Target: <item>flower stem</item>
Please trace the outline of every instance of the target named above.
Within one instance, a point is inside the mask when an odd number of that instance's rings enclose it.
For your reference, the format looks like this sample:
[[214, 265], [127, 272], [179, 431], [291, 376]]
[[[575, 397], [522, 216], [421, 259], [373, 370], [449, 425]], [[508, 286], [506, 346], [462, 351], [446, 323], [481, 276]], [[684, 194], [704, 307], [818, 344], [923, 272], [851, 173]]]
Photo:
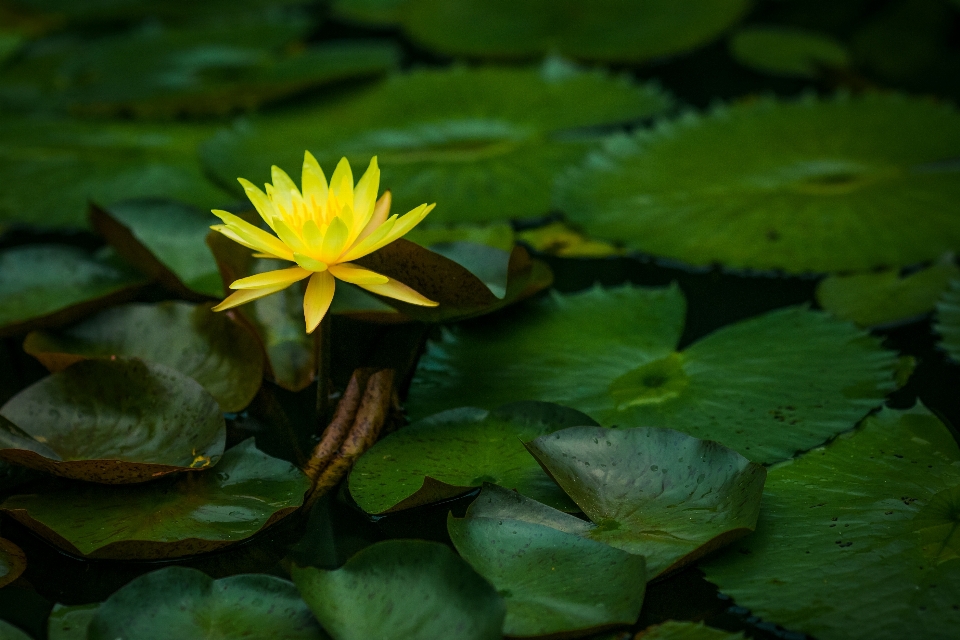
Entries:
[[331, 333], [332, 319], [329, 313], [322, 320], [314, 332], [316, 371], [316, 418], [318, 426], [321, 430], [325, 428], [330, 418], [330, 403], [331, 381], [330, 377], [331, 359]]

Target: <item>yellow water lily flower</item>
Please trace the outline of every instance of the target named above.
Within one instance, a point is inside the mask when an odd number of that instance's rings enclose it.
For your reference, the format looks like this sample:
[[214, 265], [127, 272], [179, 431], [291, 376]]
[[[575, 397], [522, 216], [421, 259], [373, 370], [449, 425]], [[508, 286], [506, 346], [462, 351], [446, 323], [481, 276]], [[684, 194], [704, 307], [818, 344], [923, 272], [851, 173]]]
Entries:
[[289, 268], [262, 273], [237, 280], [229, 286], [236, 291], [215, 307], [214, 311], [222, 311], [279, 291], [309, 277], [303, 304], [307, 332], [311, 333], [321, 322], [333, 299], [336, 279], [357, 285], [374, 293], [422, 306], [437, 306], [433, 302], [402, 283], [350, 262], [375, 251], [401, 237], [416, 226], [436, 205], [422, 204], [401, 217], [389, 215], [391, 199], [389, 190], [378, 199], [380, 172], [375, 156], [361, 179], [355, 184], [349, 163], [345, 157], [340, 160], [329, 182], [312, 154], [305, 152], [300, 191], [285, 172], [276, 166], [272, 167], [272, 184], [265, 184], [265, 193], [247, 180], [239, 179], [249, 199], [274, 235], [226, 211], [212, 210], [225, 224], [210, 227], [234, 241], [255, 251], [254, 257], [281, 259], [297, 264]]

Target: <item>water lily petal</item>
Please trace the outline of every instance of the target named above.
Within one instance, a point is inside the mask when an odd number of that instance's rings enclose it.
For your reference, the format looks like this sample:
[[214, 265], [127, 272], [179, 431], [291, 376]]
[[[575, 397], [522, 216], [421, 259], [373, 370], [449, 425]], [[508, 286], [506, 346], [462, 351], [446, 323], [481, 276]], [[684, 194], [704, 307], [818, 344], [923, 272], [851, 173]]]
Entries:
[[[306, 151], [304, 155], [304, 159], [302, 171], [302, 192], [305, 200], [315, 211], [324, 207], [326, 203], [328, 195], [328, 186], [326, 178], [319, 164], [310, 152]], [[323, 220], [318, 220], [318, 222], [323, 222]]]
[[438, 306], [439, 303], [430, 300], [424, 296], [396, 280], [390, 280], [388, 283], [371, 285], [357, 284], [367, 290], [376, 294], [395, 299], [415, 305], [433, 307]]
[[257, 274], [237, 280], [230, 284], [230, 288], [243, 290], [248, 289], [258, 289], [278, 285], [282, 285], [286, 286], [310, 276], [312, 272], [306, 269], [299, 267], [293, 267], [285, 269], [270, 271]]
[[336, 217], [331, 223], [325, 234], [320, 255], [320, 259], [328, 265], [338, 262], [341, 255], [345, 247], [349, 232], [347, 226], [340, 217]]
[[355, 218], [354, 223], [351, 227], [351, 241], [356, 239], [365, 228], [374, 213], [380, 181], [380, 173], [376, 155], [371, 160], [369, 166], [355, 187], [354, 196], [354, 212]]
[[346, 282], [358, 285], [370, 285], [385, 284], [389, 282], [389, 278], [385, 276], [351, 263], [341, 263], [329, 266], [330, 273], [337, 278]]
[[277, 233], [281, 241], [288, 247], [291, 252], [295, 252], [305, 254], [311, 253], [307, 244], [289, 227], [285, 221], [277, 219], [275, 223]]
[[312, 333], [320, 323], [329, 308], [332, 301], [335, 289], [335, 279], [328, 271], [313, 274], [308, 282], [303, 305], [307, 333]]
[[376, 202], [370, 217], [365, 223], [360, 233], [351, 242], [351, 248], [364, 240], [380, 227], [387, 220], [391, 206], [392, 200], [391, 192], [388, 189]]
[[362, 257], [370, 253], [375, 249], [370, 249], [389, 234], [398, 219], [398, 215], [393, 215], [377, 228], [368, 236], [362, 240], [355, 242], [353, 246], [346, 252], [342, 256], [341, 261], [346, 262]]
[[312, 272], [319, 272], [327, 270], [328, 265], [317, 259], [298, 253], [294, 253], [294, 259], [300, 266]]
[[277, 292], [289, 286], [288, 284], [279, 284], [274, 286], [255, 289], [246, 289], [237, 291], [229, 296], [224, 300], [213, 308], [214, 311], [223, 311], [251, 301]]
[[[260, 251], [271, 254], [286, 260], [292, 260], [292, 252], [280, 239], [228, 212], [220, 210], [213, 210], [213, 213], [223, 221], [228, 229], [244, 240], [244, 245]], [[277, 219], [276, 224], [283, 224]]]
[[436, 206], [432, 204], [430, 205], [421, 205], [398, 219], [394, 225], [385, 233], [381, 236], [378, 234], [373, 234], [365, 241], [362, 255], [366, 255], [375, 251], [403, 236], [423, 220], [429, 212]]
[[245, 192], [248, 198], [262, 218], [272, 230], [274, 227], [273, 220], [280, 215], [267, 195], [252, 183], [242, 178], [238, 178], [239, 183], [243, 186]]
[[313, 252], [319, 251], [322, 246], [324, 234], [314, 220], [307, 220], [303, 225], [302, 229], [303, 239]]
[[295, 184], [286, 172], [275, 165], [271, 167], [271, 175], [273, 190], [272, 199], [276, 207], [285, 215], [289, 215], [293, 210], [292, 192], [300, 193]]
[[330, 180], [330, 190], [337, 198], [341, 205], [346, 204], [353, 205], [354, 199], [354, 182], [351, 168], [347, 159], [343, 157], [338, 164]]

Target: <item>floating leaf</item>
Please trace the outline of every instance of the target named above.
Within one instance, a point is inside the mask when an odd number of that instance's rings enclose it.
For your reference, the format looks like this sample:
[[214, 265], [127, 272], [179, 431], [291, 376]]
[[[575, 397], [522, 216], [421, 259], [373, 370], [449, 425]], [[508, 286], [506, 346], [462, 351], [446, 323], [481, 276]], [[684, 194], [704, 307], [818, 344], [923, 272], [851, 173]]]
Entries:
[[960, 539], [956, 534], [960, 521], [960, 451], [950, 432], [922, 405], [907, 411], [887, 410], [867, 419], [856, 432], [770, 471], [764, 495], [764, 506], [756, 533], [703, 567], [707, 578], [757, 616], [826, 640], [846, 639], [952, 638], [960, 620]]
[[194, 293], [216, 298], [224, 298], [224, 289], [215, 259], [205, 241], [210, 231], [211, 214], [178, 202], [158, 199], [143, 199], [119, 202], [105, 210], [95, 206], [91, 207], [91, 222], [96, 229], [127, 261], [174, 291], [188, 296]]
[[38, 359], [51, 371], [59, 371], [75, 362], [86, 359], [111, 359], [115, 357], [134, 357], [162, 364], [196, 380], [215, 398], [224, 412], [238, 412], [250, 403], [260, 387], [264, 366], [264, 356], [257, 338], [235, 315], [212, 312], [210, 306], [170, 301], [154, 304], [132, 303], [108, 309], [73, 326], [56, 332], [46, 331], [33, 332], [25, 339], [24, 350]]
[[18, 578], [23, 572], [26, 567], [26, 557], [22, 550], [14, 543], [4, 538], [0, 538], [0, 588], [7, 586]]
[[338, 17], [351, 22], [375, 25], [390, 25], [400, 21], [403, 6], [407, 0], [332, 0], [331, 5], [331, 11]]
[[596, 424], [591, 418], [575, 410], [540, 402], [518, 402], [492, 411], [470, 408], [448, 410], [412, 424], [384, 438], [356, 462], [349, 479], [350, 494], [365, 512], [378, 514], [400, 510], [457, 496], [487, 482], [513, 489], [559, 509], [574, 511], [578, 509], [546, 474], [524, 448], [522, 443], [563, 428]]
[[273, 163], [298, 176], [305, 147], [313, 153], [322, 166], [332, 166], [344, 155], [355, 165], [377, 154], [382, 171], [382, 184], [393, 190], [393, 209], [400, 214], [425, 202], [439, 204], [430, 217], [432, 223], [502, 221], [515, 217], [544, 215], [550, 208], [549, 186], [558, 170], [580, 159], [595, 136], [559, 136], [562, 130], [635, 120], [662, 112], [671, 105], [671, 99], [655, 87], [632, 84], [626, 78], [579, 70], [554, 59], [541, 68], [515, 69], [496, 68], [420, 70], [391, 77], [382, 84], [340, 100], [274, 116], [255, 117], [221, 133], [202, 147], [203, 162], [222, 184], [242, 196], [236, 177], [243, 177], [259, 184], [268, 178], [267, 170]]
[[518, 233], [517, 238], [537, 251], [564, 257], [606, 257], [616, 255], [622, 255], [624, 251], [608, 243], [591, 239], [562, 222], [555, 222], [538, 228], [532, 229]]
[[744, 640], [744, 635], [740, 633], [734, 633], [708, 627], [701, 623], [675, 621], [671, 620], [645, 629], [636, 636], [635, 640]]
[[88, 200], [107, 206], [121, 200], [143, 197], [173, 198], [205, 208], [222, 205], [231, 198], [209, 183], [202, 173], [196, 154], [197, 143], [212, 133], [211, 125], [170, 123], [152, 125], [118, 122], [84, 122], [62, 119], [17, 117], [5, 114], [0, 123], [0, 172], [4, 176], [6, 187], [0, 195], [0, 221], [15, 221], [42, 227], [86, 227]]
[[808, 78], [818, 78], [826, 70], [850, 67], [850, 55], [842, 44], [829, 36], [807, 30], [775, 26], [752, 26], [741, 29], [731, 38], [729, 48], [733, 57], [742, 64], [760, 72], [778, 76]]
[[[171, 29], [155, 24], [95, 40], [65, 39], [56, 44], [33, 48], [0, 73], [0, 99], [26, 109], [41, 104], [79, 114], [103, 116], [130, 114], [143, 117], [171, 118], [180, 115], [223, 115], [239, 109], [247, 110], [334, 81], [383, 73], [396, 65], [398, 56], [395, 44], [372, 41], [342, 42], [294, 48], [289, 45], [304, 38], [313, 25], [307, 19], [281, 13], [241, 24], [219, 22]], [[284, 45], [293, 50], [282, 54]]]
[[108, 260], [101, 259], [75, 247], [51, 245], [29, 245], [0, 251], [0, 335], [15, 335], [36, 327], [56, 326], [68, 323], [97, 308], [132, 296], [135, 289], [146, 283], [142, 277]]
[[446, 225], [419, 225], [406, 234], [404, 238], [415, 243], [428, 248], [462, 242], [483, 245], [501, 250], [509, 253], [514, 247], [514, 232], [510, 224], [505, 222], [498, 223]]
[[469, 565], [442, 544], [416, 540], [386, 540], [361, 550], [341, 568], [333, 571], [294, 567], [292, 576], [303, 597], [321, 624], [336, 640], [435, 640], [439, 638], [456, 638], [460, 640], [500, 640], [505, 613], [504, 604], [492, 586], [473, 571]]
[[556, 51], [571, 57], [594, 60], [640, 62], [682, 52], [709, 42], [738, 20], [750, 6], [749, 0], [606, 0], [585, 6], [575, 0], [528, 0], [524, 2], [505, 0], [407, 0], [400, 10], [402, 24], [410, 37], [428, 47], [456, 55], [510, 57], [535, 57]]
[[960, 277], [960, 271], [950, 255], [948, 258], [917, 272], [902, 277], [895, 269], [872, 273], [827, 276], [818, 286], [816, 292], [817, 301], [825, 309], [841, 319], [852, 321], [864, 327], [888, 324], [915, 318], [933, 310], [940, 295], [947, 287], [951, 279]]
[[770, 462], [786, 459], [849, 429], [893, 388], [894, 354], [881, 349], [878, 341], [846, 323], [801, 307], [785, 308], [720, 329], [679, 352], [675, 350], [682, 331], [685, 303], [679, 288], [648, 289], [629, 286], [613, 289], [596, 288], [573, 295], [556, 294], [532, 303], [521, 313], [493, 318], [482, 326], [456, 327], [445, 331], [440, 341], [429, 343], [411, 386], [407, 407], [415, 419], [447, 409], [453, 402], [487, 408], [526, 398], [554, 402], [578, 409], [606, 426], [656, 425], [674, 428], [704, 439], [717, 440], [755, 461]]
[[47, 640], [88, 640], [87, 631], [90, 622], [100, 606], [100, 602], [86, 605], [66, 606], [57, 603], [53, 608], [48, 619], [47, 632]]
[[4, 63], [8, 58], [12, 57], [23, 44], [25, 40], [22, 36], [17, 33], [0, 29], [0, 64]]
[[652, 577], [677, 569], [752, 531], [756, 525], [766, 471], [763, 467], [712, 441], [703, 441], [673, 430], [644, 427], [619, 431], [597, 427], [574, 427], [538, 438], [527, 445], [534, 457], [597, 526], [586, 533], [590, 538], [645, 557], [648, 575]]
[[226, 436], [224, 419], [217, 403], [197, 382], [164, 365], [133, 359], [81, 361], [32, 385], [15, 396], [0, 408], [0, 459], [65, 477], [109, 484], [146, 482], [167, 474], [202, 469], [215, 464], [223, 452]]
[[30, 636], [18, 628], [5, 621], [0, 618], [0, 636], [5, 640], [33, 640]]
[[636, 621], [643, 601], [646, 579], [643, 557], [542, 525], [525, 522], [469, 516], [465, 518], [448, 517], [447, 526], [454, 545], [463, 558], [496, 588], [506, 603], [507, 611], [503, 633], [513, 637], [527, 637], [577, 632], [578, 635], [618, 624], [630, 625]]
[[960, 279], [955, 279], [950, 282], [949, 288], [942, 297], [937, 305], [937, 319], [936, 330], [943, 338], [941, 345], [951, 359], [955, 362], [960, 363]]
[[716, 109], [707, 116], [690, 115], [632, 135], [611, 138], [604, 153], [592, 156], [585, 166], [559, 181], [555, 203], [591, 235], [605, 240], [621, 240], [634, 249], [696, 265], [722, 264], [734, 268], [781, 269], [790, 272], [866, 271], [878, 267], [902, 267], [930, 260], [960, 247], [960, 165], [953, 161], [960, 146], [960, 113], [948, 105], [898, 95], [870, 94], [855, 98], [789, 101], [759, 100]]
[[225, 452], [214, 470], [165, 478], [145, 484], [107, 487], [99, 485], [56, 483], [38, 489], [36, 493], [13, 496], [0, 505], [0, 509], [68, 552], [93, 558], [148, 559], [179, 557], [210, 551], [247, 538], [300, 507], [310, 482], [300, 471], [288, 462], [270, 457], [256, 449], [251, 438]]
[[292, 583], [270, 575], [235, 575], [216, 580], [195, 569], [171, 566], [140, 576], [109, 597], [92, 616], [86, 637], [90, 640], [163, 640], [178, 638], [197, 640], [325, 640], [329, 638], [322, 630]]

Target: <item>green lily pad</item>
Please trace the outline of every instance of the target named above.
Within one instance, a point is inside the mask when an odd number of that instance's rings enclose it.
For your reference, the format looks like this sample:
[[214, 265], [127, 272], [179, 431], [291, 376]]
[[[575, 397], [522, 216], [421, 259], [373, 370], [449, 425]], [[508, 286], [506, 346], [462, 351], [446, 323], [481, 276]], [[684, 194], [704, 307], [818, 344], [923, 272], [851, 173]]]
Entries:
[[223, 115], [239, 109], [250, 109], [333, 81], [379, 74], [397, 66], [397, 46], [383, 42], [342, 42], [304, 47], [291, 44], [304, 38], [312, 27], [310, 20], [281, 13], [275, 16], [240, 24], [218, 23], [169, 29], [156, 24], [96, 40], [64, 39], [59, 46], [50, 45], [33, 49], [0, 72], [0, 100], [24, 108], [41, 105], [48, 109], [57, 108], [77, 114], [103, 116], [133, 114], [138, 116], [167, 118], [182, 115]]
[[633, 624], [639, 616], [646, 584], [644, 558], [606, 545], [542, 525], [525, 522], [471, 516], [468, 510], [467, 517], [460, 519], [449, 515], [447, 525], [453, 544], [464, 559], [496, 588], [506, 603], [507, 611], [503, 632], [510, 637], [531, 637], [575, 632], [579, 635], [611, 626]]
[[[267, 375], [282, 388], [298, 392], [310, 385], [315, 379], [316, 367], [316, 353], [313, 337], [304, 331], [303, 300], [305, 291], [303, 283], [296, 283], [278, 292], [258, 299], [231, 311], [247, 320], [257, 333], [267, 357]], [[212, 231], [206, 240], [215, 256], [224, 282], [231, 283], [238, 279], [251, 275], [286, 268], [290, 263], [277, 260], [252, 258], [250, 250], [217, 233]], [[373, 299], [366, 295], [362, 301]], [[346, 288], [338, 285], [338, 291]]]
[[850, 56], [843, 44], [826, 35], [801, 29], [773, 26], [751, 26], [740, 30], [731, 38], [729, 48], [733, 57], [743, 65], [760, 72], [778, 76], [806, 78], [817, 78], [827, 69], [841, 69], [851, 66]]
[[756, 462], [774, 462], [792, 457], [796, 451], [809, 449], [852, 427], [894, 387], [895, 354], [881, 349], [879, 341], [843, 321], [802, 307], [784, 308], [722, 328], [677, 353], [676, 347], [682, 331], [686, 303], [677, 286], [657, 289], [628, 286], [612, 289], [595, 288], [574, 295], [555, 294], [532, 303], [521, 313], [497, 317], [483, 325], [447, 329], [439, 341], [429, 343], [413, 380], [406, 407], [415, 419], [449, 408], [455, 402], [486, 409], [526, 398], [562, 404], [584, 412], [605, 426], [661, 425], [702, 438], [718, 441]]
[[33, 640], [30, 636], [18, 628], [5, 621], [0, 620], [0, 637], [4, 640]]
[[162, 199], [144, 199], [119, 202], [105, 210], [91, 206], [91, 223], [127, 261], [175, 292], [189, 295], [194, 293], [215, 298], [224, 298], [224, 287], [213, 255], [206, 243], [206, 238], [210, 231], [210, 214], [185, 204]]
[[0, 251], [0, 335], [15, 335], [36, 327], [63, 325], [85, 315], [95, 309], [132, 296], [136, 288], [146, 283], [142, 277], [121, 266], [74, 247], [51, 245], [29, 245]]
[[400, 21], [403, 7], [407, 0], [333, 0], [330, 4], [330, 9], [334, 15], [349, 22], [373, 25], [391, 25]]
[[38, 359], [50, 370], [56, 372], [79, 360], [133, 357], [162, 364], [196, 380], [215, 398], [224, 412], [236, 412], [246, 407], [260, 388], [264, 367], [264, 355], [256, 335], [234, 315], [212, 312], [210, 306], [170, 301], [155, 304], [133, 303], [109, 309], [61, 331], [40, 331], [29, 333], [24, 344], [24, 350]]
[[226, 430], [222, 413], [214, 398], [195, 381], [164, 365], [133, 359], [80, 361], [28, 387], [0, 407], [0, 459], [65, 477], [108, 484], [121, 484], [146, 482], [167, 474], [202, 469], [216, 464], [224, 449]]
[[949, 288], [942, 297], [937, 305], [937, 319], [936, 330], [942, 337], [941, 347], [945, 350], [948, 356], [955, 362], [960, 363], [960, 279], [955, 279], [950, 282]]
[[303, 597], [321, 624], [336, 640], [435, 640], [439, 638], [456, 638], [460, 640], [500, 640], [505, 613], [504, 603], [491, 585], [482, 578], [464, 561], [442, 544], [416, 540], [387, 540], [365, 548], [352, 557], [342, 568], [333, 571], [294, 567], [292, 576]]
[[344, 154], [354, 166], [364, 165], [376, 154], [382, 171], [382, 183], [392, 190], [394, 211], [400, 214], [426, 202], [439, 204], [430, 216], [430, 223], [506, 221], [511, 218], [545, 215], [550, 208], [550, 184], [559, 170], [580, 159], [597, 135], [559, 135], [563, 130], [636, 120], [669, 109], [673, 101], [655, 86], [640, 85], [597, 71], [583, 71], [557, 59], [537, 68], [464, 68], [420, 70], [393, 76], [379, 85], [341, 99], [278, 115], [253, 118], [219, 134], [202, 147], [203, 161], [211, 174], [242, 198], [238, 176], [259, 183], [269, 178], [269, 166], [276, 164], [297, 176], [307, 148], [323, 166], [333, 166]]
[[181, 557], [213, 550], [247, 538], [297, 509], [310, 485], [305, 475], [290, 463], [269, 456], [256, 449], [251, 438], [225, 452], [214, 470], [193, 474], [185, 474], [138, 485], [110, 486], [55, 482], [32, 493], [13, 496], [0, 503], [0, 509], [70, 553], [94, 558], [145, 559]]
[[755, 534], [739, 542], [734, 549], [702, 566], [708, 579], [759, 617], [824, 639], [952, 638], [960, 622], [960, 538], [956, 535], [960, 521], [960, 450], [950, 432], [923, 405], [907, 411], [887, 410], [865, 420], [859, 430], [790, 463], [771, 470], [764, 494], [764, 508]]
[[559, 181], [555, 203], [591, 235], [605, 240], [621, 240], [634, 249], [696, 265], [721, 264], [733, 268], [780, 269], [789, 272], [867, 271], [879, 267], [897, 268], [935, 259], [946, 252], [960, 248], [960, 165], [951, 161], [960, 147], [960, 113], [950, 106], [900, 95], [869, 94], [854, 98], [840, 97], [830, 100], [804, 99], [794, 102], [763, 100], [720, 107], [703, 117], [691, 114], [648, 131], [611, 138], [602, 154], [593, 155], [584, 166]]
[[232, 200], [207, 180], [201, 170], [196, 153], [197, 144], [213, 132], [212, 125], [179, 123], [150, 124], [119, 122], [85, 122], [62, 119], [18, 117], [6, 114], [0, 122], [0, 171], [5, 177], [7, 187], [0, 194], [0, 222], [15, 221], [41, 227], [87, 227], [87, 207], [90, 200], [105, 206], [127, 199], [143, 197], [173, 198], [205, 208], [220, 206]]
[[554, 52], [577, 58], [606, 61], [645, 61], [689, 50], [713, 40], [742, 16], [750, 6], [749, 0], [606, 0], [585, 6], [576, 0], [528, 0], [524, 2], [505, 0], [408, 0], [401, 8], [402, 25], [411, 37], [425, 46], [455, 55], [510, 57], [535, 57]]
[[515, 235], [510, 223], [501, 222], [497, 223], [448, 225], [437, 225], [421, 224], [403, 236], [408, 240], [425, 247], [430, 248], [463, 242], [473, 244], [477, 244], [502, 250], [509, 253], [513, 249]]
[[817, 301], [822, 307], [836, 316], [865, 327], [889, 324], [915, 318], [933, 310], [940, 296], [948, 286], [951, 279], [960, 277], [960, 271], [950, 255], [948, 258], [917, 272], [902, 276], [895, 270], [849, 275], [832, 275], [821, 281], [816, 290]]
[[512, 489], [562, 510], [574, 511], [579, 510], [546, 474], [524, 448], [522, 443], [569, 426], [597, 425], [591, 418], [575, 410], [540, 402], [518, 402], [490, 411], [472, 408], [459, 408], [442, 412], [401, 429], [381, 440], [357, 461], [349, 477], [349, 490], [356, 503], [368, 513], [381, 514], [400, 510], [457, 496], [488, 482]]
[[47, 630], [47, 640], [88, 640], [87, 631], [90, 622], [98, 610], [101, 603], [94, 603], [85, 605], [67, 606], [55, 604], [48, 619]]
[[21, 575], [26, 567], [26, 557], [23, 551], [14, 543], [6, 539], [0, 537], [0, 588], [4, 587], [13, 582]]
[[586, 534], [590, 538], [645, 557], [648, 575], [653, 577], [679, 568], [754, 530], [760, 509], [760, 502], [766, 471], [764, 467], [715, 442], [701, 440], [673, 430], [645, 427], [617, 430], [594, 427], [574, 427], [538, 438], [527, 445], [534, 457], [597, 526]]
[[293, 584], [275, 576], [252, 574], [231, 576], [216, 580], [195, 569], [173, 566], [143, 575], [124, 586], [100, 605], [90, 620], [86, 637], [90, 640], [166, 640], [170, 638], [188, 638], [192, 640], [328, 640]]
[[698, 623], [671, 620], [645, 629], [636, 636], [635, 640], [744, 640], [744, 634], [724, 631], [705, 626], [702, 622]]
[[17, 33], [0, 29], [0, 64], [4, 63], [10, 57], [22, 46], [25, 41], [24, 37]]

